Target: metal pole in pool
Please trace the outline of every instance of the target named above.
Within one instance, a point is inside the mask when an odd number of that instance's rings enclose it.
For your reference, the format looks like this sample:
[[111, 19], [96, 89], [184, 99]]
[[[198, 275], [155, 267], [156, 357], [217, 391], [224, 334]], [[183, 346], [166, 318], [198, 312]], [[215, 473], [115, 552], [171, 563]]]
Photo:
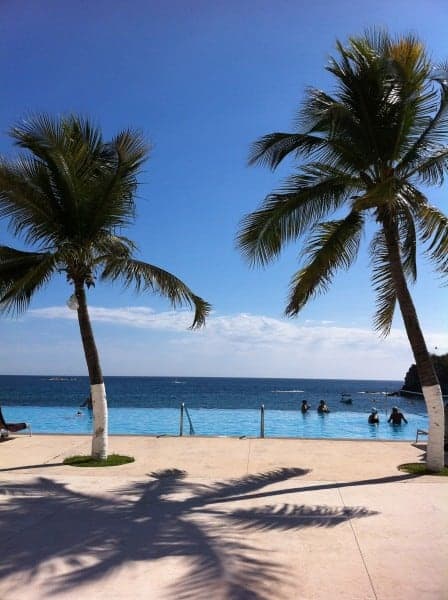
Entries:
[[180, 425], [179, 436], [183, 436], [183, 427], [184, 411], [185, 405], [182, 401], [180, 408]]
[[264, 405], [262, 404], [260, 408], [260, 437], [263, 438], [264, 438]]

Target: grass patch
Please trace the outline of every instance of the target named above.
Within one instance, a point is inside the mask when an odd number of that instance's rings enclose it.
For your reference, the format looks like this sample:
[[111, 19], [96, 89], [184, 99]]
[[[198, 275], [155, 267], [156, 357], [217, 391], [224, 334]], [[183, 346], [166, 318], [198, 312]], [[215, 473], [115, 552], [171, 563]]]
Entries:
[[79, 467], [103, 467], [116, 466], [134, 462], [135, 459], [133, 457], [115, 454], [110, 454], [106, 460], [101, 460], [93, 458], [90, 456], [74, 456], [64, 459], [63, 464]]
[[436, 472], [430, 471], [427, 468], [426, 464], [422, 463], [406, 463], [399, 466], [398, 469], [405, 472], [412, 474], [430, 475], [441, 476], [448, 476], [448, 467], [446, 466], [440, 471]]

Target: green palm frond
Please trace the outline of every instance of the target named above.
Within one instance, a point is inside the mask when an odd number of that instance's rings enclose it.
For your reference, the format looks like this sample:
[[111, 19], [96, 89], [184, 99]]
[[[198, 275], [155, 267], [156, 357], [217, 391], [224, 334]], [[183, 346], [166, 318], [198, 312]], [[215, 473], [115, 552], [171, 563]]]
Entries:
[[358, 196], [353, 198], [352, 206], [354, 210], [363, 211], [374, 209], [374, 212], [383, 211], [385, 210], [393, 214], [397, 213], [403, 203], [403, 189], [406, 187], [402, 181], [392, 176], [383, 179], [367, 187], [365, 191]]
[[18, 314], [23, 313], [28, 306], [34, 293], [47, 284], [57, 268], [57, 259], [52, 253], [37, 253], [20, 251], [6, 246], [0, 246], [0, 311]]
[[435, 264], [438, 271], [446, 276], [448, 273], [448, 217], [435, 207], [428, 204], [420, 207], [418, 214], [418, 223], [422, 241], [428, 245], [427, 254]]
[[448, 148], [438, 149], [438, 150], [422, 160], [407, 173], [408, 178], [414, 177], [423, 183], [431, 185], [438, 185], [442, 184], [448, 172]]
[[38, 161], [26, 157], [22, 157], [13, 163], [9, 163], [4, 160], [0, 160], [0, 218], [9, 219], [9, 227], [13, 234], [19, 236], [23, 234], [25, 243], [39, 243], [45, 246], [55, 239], [60, 226], [58, 222], [59, 205], [56, 193], [47, 177], [44, 166]]
[[103, 280], [115, 281], [121, 279], [126, 287], [132, 286], [138, 291], [149, 291], [158, 293], [169, 300], [174, 308], [183, 305], [187, 305], [195, 309], [195, 313], [191, 328], [199, 328], [205, 324], [205, 320], [211, 309], [211, 305], [195, 294], [179, 279], [170, 273], [160, 268], [138, 260], [113, 256], [105, 261], [105, 266], [101, 276]]
[[251, 147], [249, 155], [249, 165], [257, 164], [266, 165], [273, 169], [277, 167], [287, 155], [293, 154], [296, 158], [302, 154], [306, 156], [321, 149], [326, 144], [325, 140], [310, 133], [285, 133], [277, 132], [265, 136], [256, 141]]
[[137, 186], [137, 176], [143, 163], [148, 157], [149, 148], [141, 134], [131, 130], [125, 130], [115, 137], [113, 141], [107, 145], [110, 155], [108, 169], [104, 171], [104, 176], [98, 180], [98, 191], [91, 196], [96, 200], [90, 204], [90, 211], [88, 217], [92, 224], [92, 229], [99, 227], [123, 227], [129, 225], [134, 217], [134, 197]]
[[[84, 190], [83, 184], [100, 163], [102, 143], [100, 133], [79, 117], [70, 116], [57, 119], [43, 114], [31, 117], [11, 129], [10, 134], [15, 141], [17, 146], [30, 152], [34, 158], [40, 160], [47, 172], [47, 176], [62, 201], [62, 206], [72, 219], [76, 216], [76, 207], [78, 199]], [[88, 138], [82, 135], [87, 132]]]
[[372, 282], [374, 290], [376, 294], [376, 310], [373, 321], [374, 329], [384, 337], [388, 335], [390, 331], [397, 300], [395, 289], [393, 282], [385, 239], [383, 234], [380, 230], [374, 237], [371, 243], [370, 248], [372, 271]]
[[293, 278], [291, 282], [289, 301], [285, 311], [288, 316], [294, 316], [301, 310], [311, 297], [326, 291], [331, 282], [334, 275], [339, 268], [348, 269], [356, 258], [358, 252], [364, 221], [361, 213], [353, 211], [345, 219], [323, 223], [316, 225], [303, 251], [303, 256], [306, 264]]
[[404, 166], [409, 172], [409, 168], [415, 168], [415, 164], [422, 162], [422, 158], [430, 156], [432, 152], [438, 150], [445, 145], [446, 138], [448, 134], [448, 88], [446, 84], [447, 79], [448, 69], [446, 65], [438, 68], [430, 80], [439, 82], [438, 88], [429, 92], [429, 97], [434, 103], [434, 111], [428, 110], [426, 114], [420, 114], [416, 120], [413, 134], [410, 138], [411, 145], [408, 147], [404, 147], [405, 152], [396, 168], [401, 170]]
[[95, 262], [101, 264], [104, 260], [108, 260], [111, 256], [125, 258], [131, 258], [133, 253], [137, 250], [137, 245], [130, 239], [124, 236], [113, 235], [108, 231], [104, 231], [99, 233], [95, 241], [94, 249], [97, 256]]
[[349, 176], [328, 166], [316, 164], [309, 165], [298, 175], [289, 178], [283, 188], [282, 193], [272, 194], [266, 198], [261, 208], [243, 218], [237, 238], [237, 245], [250, 263], [264, 265], [278, 256], [284, 245], [296, 239], [305, 231], [326, 215], [341, 206], [349, 194], [359, 187], [359, 180]]

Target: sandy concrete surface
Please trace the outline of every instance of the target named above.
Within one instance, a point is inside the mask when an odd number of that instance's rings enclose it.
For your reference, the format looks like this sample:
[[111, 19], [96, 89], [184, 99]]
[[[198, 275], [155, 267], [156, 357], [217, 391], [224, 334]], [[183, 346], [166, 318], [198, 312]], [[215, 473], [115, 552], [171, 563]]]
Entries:
[[90, 452], [90, 438], [82, 436], [21, 435], [0, 444], [0, 598], [37, 599], [91, 599], [268, 600], [343, 600], [443, 600], [448, 598], [448, 478], [409, 476], [397, 470], [399, 463], [422, 461], [425, 445], [402, 442], [271, 439], [196, 438], [111, 436], [110, 451], [135, 456], [135, 463], [112, 468], [81, 469], [62, 465], [63, 457]]

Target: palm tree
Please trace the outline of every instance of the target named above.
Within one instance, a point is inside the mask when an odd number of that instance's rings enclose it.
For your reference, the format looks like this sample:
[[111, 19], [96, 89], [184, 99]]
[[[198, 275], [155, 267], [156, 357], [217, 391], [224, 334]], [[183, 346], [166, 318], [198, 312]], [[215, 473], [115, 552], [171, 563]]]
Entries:
[[377, 296], [377, 308], [374, 318], [374, 328], [385, 337], [390, 332], [396, 302], [399, 306], [418, 370], [430, 421], [427, 461], [428, 469], [438, 470], [443, 467], [444, 412], [440, 387], [428, 352], [408, 285], [416, 280], [416, 240], [426, 244], [427, 254], [441, 273], [446, 274], [448, 267], [448, 219], [428, 199], [418, 185], [423, 184], [442, 184], [448, 169], [448, 147], [446, 143], [448, 131], [448, 64], [435, 70], [422, 45], [414, 36], [403, 36], [393, 39], [385, 32], [372, 31], [361, 37], [350, 38], [346, 47], [337, 42], [337, 58], [331, 58], [327, 69], [334, 77], [336, 86], [332, 95], [313, 88], [308, 90], [299, 117], [297, 131], [292, 133], [272, 133], [256, 141], [251, 150], [250, 164], [264, 164], [274, 169], [287, 157], [303, 158], [295, 172], [278, 192], [268, 195], [259, 209], [247, 215], [242, 221], [237, 240], [239, 247], [251, 264], [264, 265], [278, 256], [285, 245], [308, 234], [303, 247], [301, 268], [293, 275], [285, 314], [294, 317], [311, 298], [327, 289], [338, 269], [347, 269], [357, 256], [365, 223], [369, 218], [378, 226], [370, 246], [373, 286]]
[[185, 304], [195, 308], [192, 328], [203, 326], [211, 306], [192, 292], [181, 280], [165, 270], [134, 258], [136, 247], [132, 241], [115, 232], [132, 223], [135, 215], [135, 195], [137, 187], [137, 176], [149, 151], [140, 134], [126, 129], [108, 142], [103, 140], [100, 130], [87, 119], [71, 116], [55, 119], [43, 114], [15, 126], [10, 133], [16, 145], [24, 151], [16, 161], [0, 160], [0, 217], [8, 219], [12, 232], [36, 251], [25, 251], [0, 245], [0, 311], [19, 314], [25, 311], [35, 293], [46, 285], [55, 274], [64, 273], [73, 290], [71, 306], [77, 310], [79, 326], [89, 375], [93, 405], [94, 429], [92, 444], [92, 457], [107, 458], [107, 405], [105, 387], [98, 353], [88, 312], [86, 290], [95, 284], [97, 278], [103, 281], [123, 280], [125, 286], [134, 286], [139, 291], [157, 292], [166, 297], [174, 307]]

